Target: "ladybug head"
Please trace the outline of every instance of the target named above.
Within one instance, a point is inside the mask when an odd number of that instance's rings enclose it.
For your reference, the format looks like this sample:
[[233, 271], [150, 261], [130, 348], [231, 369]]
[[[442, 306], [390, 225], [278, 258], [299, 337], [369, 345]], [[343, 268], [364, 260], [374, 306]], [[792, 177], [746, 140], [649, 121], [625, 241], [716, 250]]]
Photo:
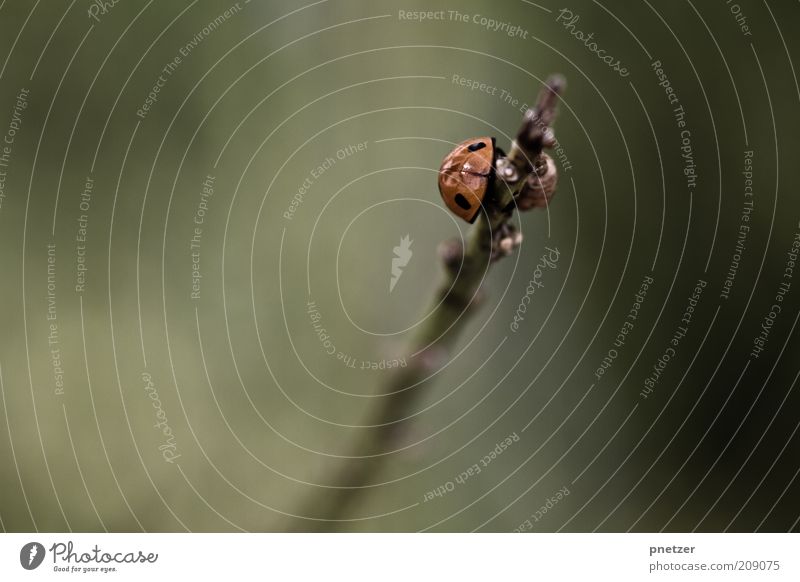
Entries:
[[479, 137], [462, 142], [444, 158], [439, 172], [438, 183], [440, 193], [446, 205], [454, 214], [471, 223], [477, 216], [487, 192], [492, 176], [495, 152], [494, 137]]

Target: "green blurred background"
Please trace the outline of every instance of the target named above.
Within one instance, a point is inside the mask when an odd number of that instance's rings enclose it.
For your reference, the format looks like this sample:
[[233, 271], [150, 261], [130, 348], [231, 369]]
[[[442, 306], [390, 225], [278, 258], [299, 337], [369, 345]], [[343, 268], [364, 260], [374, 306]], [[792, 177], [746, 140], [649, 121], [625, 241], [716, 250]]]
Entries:
[[[519, 253], [497, 264], [486, 282], [487, 300], [467, 327], [459, 348], [422, 394], [376, 481], [363, 494], [345, 531], [534, 531], [783, 530], [798, 529], [797, 348], [798, 283], [783, 277], [800, 218], [797, 194], [798, 114], [796, 3], [758, 2], [723, 2], [487, 2], [181, 2], [7, 1], [0, 4], [0, 133], [18, 125], [10, 150], [0, 211], [2, 415], [0, 419], [0, 520], [5, 531], [303, 530], [302, 508], [325, 488], [358, 439], [370, 438], [369, 418], [387, 370], [360, 367], [403, 356], [403, 342], [424, 317], [440, 274], [437, 243], [470, 230], [445, 210], [436, 189], [436, 170], [452, 144], [477, 135], [494, 135], [505, 149], [547, 74], [560, 71], [569, 82], [555, 130], [563, 151], [559, 192], [548, 211], [518, 217], [525, 239]], [[707, 281], [685, 336], [647, 399], [639, 394], [679, 325], [696, 281]], [[680, 128], [652, 65], [659, 60], [686, 116], [697, 180], [688, 187]], [[743, 223], [745, 151], [752, 151], [753, 208], [729, 298], [720, 297]], [[603, 376], [595, 378], [647, 275], [654, 279], [624, 346]], [[510, 324], [545, 247], [559, 249], [558, 266], [545, 271], [518, 332]], [[388, 290], [393, 249], [408, 234], [414, 254], [393, 291]], [[759, 357], [750, 351], [784, 281], [791, 282]], [[570, 32], [581, 30], [629, 70], [622, 77]], [[455, 480], [511, 434], [513, 443], [468, 479]], [[79, 228], [85, 217], [85, 287], [79, 291]], [[406, 12], [443, 10], [441, 19], [416, 22]], [[315, 333], [313, 318], [326, 330], [339, 359]], [[453, 82], [463, 78], [487, 84], [485, 92]], [[88, 177], [93, 184], [88, 206], [80, 207]], [[160, 90], [148, 111], [141, 110], [154, 86]], [[56, 368], [63, 370], [63, 390], [56, 386]]]

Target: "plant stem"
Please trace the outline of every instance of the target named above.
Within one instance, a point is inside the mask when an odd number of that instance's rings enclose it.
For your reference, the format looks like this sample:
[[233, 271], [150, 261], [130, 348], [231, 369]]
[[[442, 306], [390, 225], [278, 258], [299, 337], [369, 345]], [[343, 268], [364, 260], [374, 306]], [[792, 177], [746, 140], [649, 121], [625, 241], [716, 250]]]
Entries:
[[370, 489], [386, 458], [402, 439], [403, 420], [411, 415], [415, 404], [430, 381], [430, 377], [446, 359], [480, 300], [480, 286], [496, 256], [492, 252], [498, 236], [508, 224], [513, 215], [514, 199], [534, 170], [536, 160], [552, 136], [549, 127], [554, 119], [556, 105], [564, 84], [562, 77], [552, 76], [541, 93], [536, 106], [526, 112], [522, 125], [505, 161], [510, 168], [505, 172], [496, 172], [481, 214], [470, 232], [463, 250], [459, 241], [444, 242], [439, 249], [446, 274], [433, 299], [433, 312], [409, 342], [407, 353], [413, 355], [407, 367], [393, 370], [384, 385], [377, 405], [370, 415], [362, 438], [349, 458], [343, 461], [331, 486], [316, 496], [302, 514], [316, 521], [302, 521], [302, 530], [334, 531], [349, 519], [355, 500]]

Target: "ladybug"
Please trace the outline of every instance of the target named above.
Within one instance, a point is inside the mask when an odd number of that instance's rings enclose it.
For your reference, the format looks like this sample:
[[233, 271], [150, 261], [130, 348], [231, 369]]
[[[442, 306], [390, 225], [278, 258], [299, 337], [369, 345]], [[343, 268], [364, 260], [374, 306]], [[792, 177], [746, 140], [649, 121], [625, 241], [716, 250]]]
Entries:
[[444, 158], [439, 171], [438, 184], [440, 193], [445, 204], [453, 213], [470, 223], [475, 221], [488, 190], [493, 173], [496, 150], [494, 137], [479, 137], [462, 142]]

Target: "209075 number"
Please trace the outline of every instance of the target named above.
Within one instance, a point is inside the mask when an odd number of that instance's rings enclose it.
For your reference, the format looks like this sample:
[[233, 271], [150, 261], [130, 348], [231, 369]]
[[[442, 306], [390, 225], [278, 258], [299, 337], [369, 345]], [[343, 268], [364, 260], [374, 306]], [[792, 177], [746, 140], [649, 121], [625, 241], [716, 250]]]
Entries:
[[780, 562], [777, 560], [748, 560], [746, 561], [740, 560], [736, 562], [736, 571], [759, 571], [780, 570]]

